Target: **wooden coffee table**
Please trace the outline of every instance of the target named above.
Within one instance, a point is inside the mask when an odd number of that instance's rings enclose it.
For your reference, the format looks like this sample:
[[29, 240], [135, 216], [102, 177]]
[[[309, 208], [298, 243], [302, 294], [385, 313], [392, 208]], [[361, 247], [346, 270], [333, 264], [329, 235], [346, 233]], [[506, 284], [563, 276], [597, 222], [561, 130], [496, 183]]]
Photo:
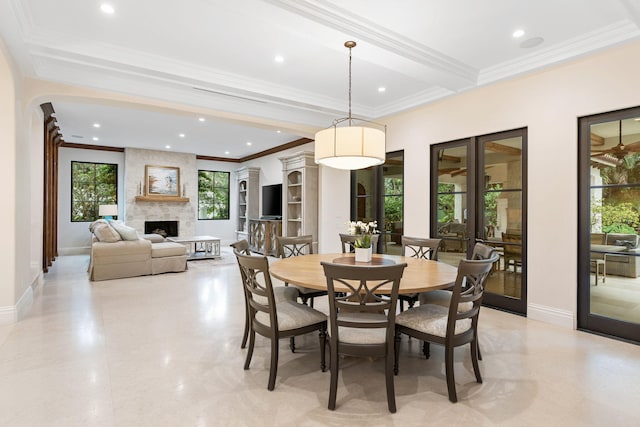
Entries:
[[220, 258], [220, 239], [216, 237], [201, 235], [203, 236], [170, 237], [166, 239], [172, 242], [183, 244], [187, 247], [187, 260], [210, 259]]

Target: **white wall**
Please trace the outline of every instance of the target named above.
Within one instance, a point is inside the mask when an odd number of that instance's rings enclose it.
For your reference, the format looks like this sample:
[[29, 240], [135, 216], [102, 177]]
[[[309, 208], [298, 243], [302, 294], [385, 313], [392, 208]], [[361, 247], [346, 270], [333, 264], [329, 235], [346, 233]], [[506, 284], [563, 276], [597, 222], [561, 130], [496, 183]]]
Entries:
[[3, 184], [3, 198], [8, 208], [0, 210], [0, 223], [5, 224], [3, 235], [3, 249], [0, 258], [0, 267], [3, 277], [0, 288], [0, 324], [13, 322], [17, 319], [16, 302], [21, 293], [24, 284], [17, 281], [16, 251], [21, 250], [16, 239], [16, 208], [23, 205], [17, 201], [18, 186], [16, 180], [16, 156], [17, 136], [16, 129], [20, 124], [16, 107], [19, 102], [19, 88], [15, 78], [11, 60], [1, 39], [0, 40], [0, 95], [0, 147], [0, 180]]
[[[119, 201], [125, 201], [124, 191], [125, 161], [124, 152], [117, 152], [68, 148], [59, 148], [58, 177], [58, 250], [60, 255], [90, 253], [91, 234], [88, 228], [91, 222], [71, 222], [71, 161], [118, 164], [118, 192], [117, 196]], [[124, 219], [124, 203], [118, 203], [118, 219]]]

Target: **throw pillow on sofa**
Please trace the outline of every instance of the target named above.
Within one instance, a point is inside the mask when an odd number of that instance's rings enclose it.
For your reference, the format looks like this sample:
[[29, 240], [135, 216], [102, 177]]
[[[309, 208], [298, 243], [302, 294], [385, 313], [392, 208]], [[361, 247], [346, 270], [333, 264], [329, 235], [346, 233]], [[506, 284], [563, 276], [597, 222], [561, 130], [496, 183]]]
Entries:
[[93, 222], [89, 225], [89, 229], [91, 233], [94, 233], [94, 229], [99, 225], [104, 224], [108, 224], [108, 222], [104, 219], [99, 219]]
[[122, 240], [120, 234], [112, 227], [107, 223], [103, 224], [98, 224], [93, 228], [93, 232], [97, 239], [101, 242], [113, 243]]
[[122, 240], [128, 241], [137, 240], [139, 239], [137, 232], [135, 229], [126, 225], [121, 221], [111, 221], [110, 224], [122, 238]]

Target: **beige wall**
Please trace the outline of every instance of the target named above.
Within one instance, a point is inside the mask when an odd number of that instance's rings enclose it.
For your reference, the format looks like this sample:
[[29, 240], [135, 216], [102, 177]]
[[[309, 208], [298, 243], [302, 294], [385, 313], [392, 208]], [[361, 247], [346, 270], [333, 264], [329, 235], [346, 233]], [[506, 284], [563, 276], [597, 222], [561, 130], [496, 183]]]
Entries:
[[535, 74], [474, 90], [416, 110], [384, 119], [388, 127], [387, 151], [405, 149], [405, 233], [413, 235], [428, 235], [429, 201], [428, 185], [430, 177], [428, 155], [431, 144], [522, 127], [528, 127], [528, 266], [528, 313], [530, 317], [570, 326], [575, 326], [577, 288], [577, 117], [640, 105], [636, 82], [640, 72], [640, 43], [633, 43]]

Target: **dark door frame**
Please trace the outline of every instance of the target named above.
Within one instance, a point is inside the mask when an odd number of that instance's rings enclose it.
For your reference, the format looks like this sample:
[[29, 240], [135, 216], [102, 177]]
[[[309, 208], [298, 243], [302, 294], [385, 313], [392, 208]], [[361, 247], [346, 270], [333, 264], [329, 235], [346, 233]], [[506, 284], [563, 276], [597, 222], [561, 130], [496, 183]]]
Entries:
[[483, 298], [483, 305], [488, 306], [526, 316], [527, 310], [527, 177], [527, 127], [451, 141], [432, 145], [430, 149], [431, 178], [430, 183], [431, 196], [430, 209], [430, 226], [431, 234], [435, 235], [437, 229], [438, 151], [444, 148], [452, 148], [467, 145], [467, 219], [474, 219], [467, 222], [468, 238], [466, 242], [467, 248], [467, 256], [471, 255], [476, 242], [492, 243], [485, 241], [482, 233], [483, 213], [480, 197], [483, 193], [484, 179], [479, 179], [479, 171], [484, 162], [484, 152], [482, 142], [513, 137], [522, 137], [522, 188], [522, 240], [521, 295], [519, 299], [486, 292]]
[[591, 134], [590, 127], [595, 124], [640, 117], [640, 107], [626, 109], [580, 117], [578, 119], [578, 235], [577, 250], [578, 256], [577, 289], [578, 329], [589, 332], [635, 342], [640, 342], [640, 324], [610, 318], [591, 313], [590, 306], [590, 248], [591, 220], [590, 216], [591, 204], [590, 160], [591, 150]]

